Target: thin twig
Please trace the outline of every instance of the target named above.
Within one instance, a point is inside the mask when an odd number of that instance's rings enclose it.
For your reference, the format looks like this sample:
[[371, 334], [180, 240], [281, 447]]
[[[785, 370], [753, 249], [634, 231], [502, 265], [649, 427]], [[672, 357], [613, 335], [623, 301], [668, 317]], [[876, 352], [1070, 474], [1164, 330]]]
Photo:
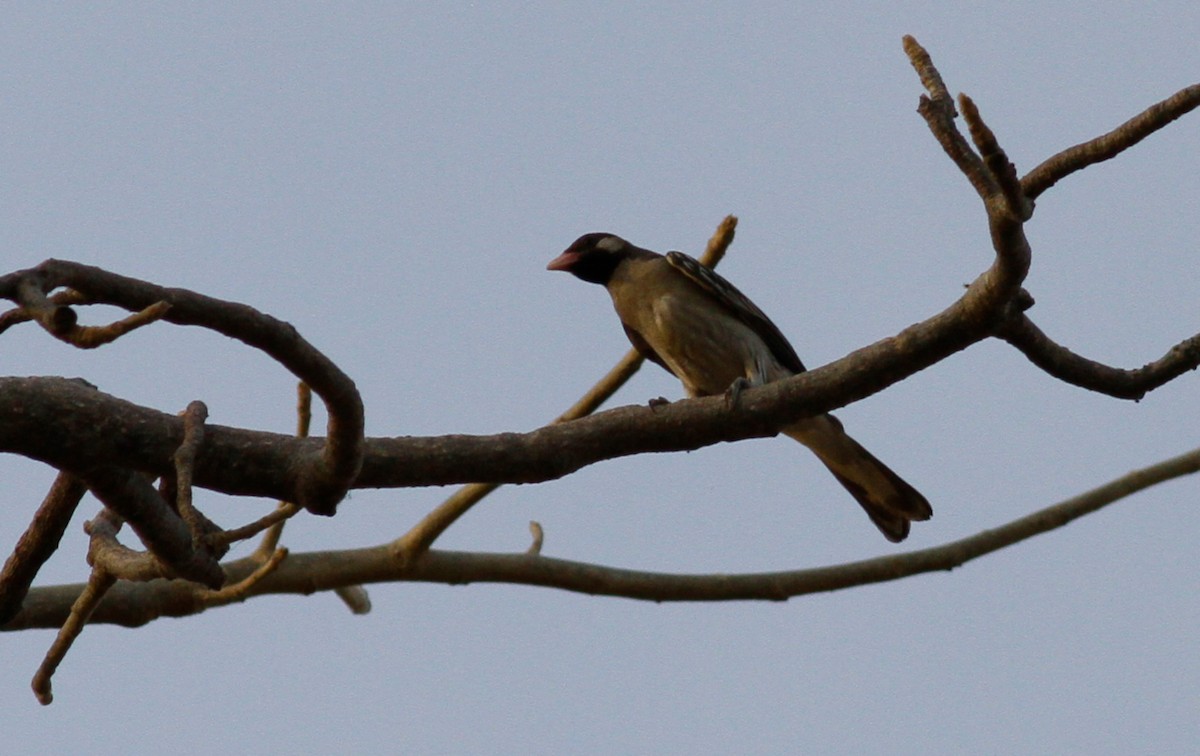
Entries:
[[1062, 151], [1041, 163], [1022, 179], [1023, 193], [1032, 200], [1067, 176], [1097, 163], [1111, 159], [1172, 122], [1200, 106], [1200, 83], [1181, 90], [1165, 100], [1155, 104], [1110, 132]]
[[[28, 309], [18, 306], [0, 314], [0, 335], [9, 328], [20, 323], [29, 322], [35, 319]], [[56, 292], [48, 297], [50, 303], [55, 306], [89, 304], [88, 300], [81, 293], [71, 289], [67, 289]]]
[[930, 98], [952, 118], [958, 115], [954, 108], [953, 99], [939, 72], [933, 63], [930, 55], [912, 35], [903, 35], [902, 40], [903, 48], [919, 78], [922, 85], [929, 94]]
[[209, 411], [203, 401], [191, 401], [185, 411], [181, 414], [184, 420], [184, 439], [174, 454], [176, 497], [177, 510], [191, 532], [193, 548], [200, 549], [206, 546], [204, 541], [205, 529], [200, 515], [193, 505], [192, 488], [193, 475], [196, 455], [203, 443], [205, 431], [204, 425]]
[[526, 551], [526, 554], [533, 555], [540, 555], [544, 542], [544, 530], [540, 523], [536, 521], [530, 521], [529, 526], [530, 531], [533, 538], [532, 542]]
[[126, 317], [103, 326], [78, 326], [62, 338], [74, 346], [84, 349], [92, 349], [110, 343], [132, 331], [162, 319], [170, 309], [170, 304], [163, 302], [157, 302]]
[[92, 571], [90, 579], [72, 606], [68, 617], [61, 627], [55, 639], [34, 676], [31, 684], [38, 701], [43, 705], [49, 705], [53, 700], [51, 679], [54, 673], [106, 593], [117, 580], [102, 569], [97, 568]]
[[105, 507], [94, 517], [84, 523], [84, 530], [89, 536], [88, 563], [117, 579], [139, 582], [175, 577], [174, 573], [150, 552], [134, 550], [120, 543], [117, 536], [124, 522], [120, 515]]
[[[953, 542], [921, 550], [817, 568], [750, 574], [677, 574], [637, 571], [520, 553], [480, 553], [431, 550], [412, 565], [402, 566], [393, 559], [391, 545], [326, 552], [293, 553], [277, 570], [254, 586], [250, 595], [307, 594], [344, 585], [380, 582], [423, 582], [456, 585], [472, 583], [506, 583], [559, 589], [572, 592], [660, 602], [757, 600], [780, 601], [803, 595], [895, 580], [922, 573], [949, 570], [990, 553], [1060, 527], [1150, 487], [1200, 471], [1200, 448], [1122, 476], [1108, 483], [1002, 525]], [[204, 610], [188, 600], [194, 589], [186, 583], [159, 581], [148, 583], [118, 583], [111, 599], [100, 606], [91, 622], [139, 626], [163, 616], [188, 616]], [[59, 625], [80, 585], [34, 588], [23, 610], [4, 630], [52, 627]], [[231, 578], [253, 572], [260, 565], [249, 558], [226, 565]]]
[[361, 585], [352, 585], [348, 586], [341, 586], [334, 589], [335, 594], [354, 615], [364, 615], [369, 614], [372, 608], [370, 597], [365, 587]]
[[1004, 324], [997, 335], [1020, 350], [1029, 360], [1053, 377], [1068, 383], [1117, 398], [1139, 400], [1147, 393], [1200, 366], [1200, 335], [1195, 335], [1172, 346], [1161, 358], [1136, 369], [1122, 369], [1097, 362], [1077, 354], [1049, 338], [1034, 322], [1022, 313]]
[[[274, 528], [300, 511], [299, 507], [292, 503], [280, 502], [276, 509], [259, 519], [240, 527], [210, 533], [207, 538], [208, 542], [212, 545], [230, 545], [239, 541], [247, 539]], [[270, 552], [266, 552], [261, 544], [254, 553], [259, 554], [264, 553], [268, 555], [274, 552], [274, 547]]]
[[228, 584], [218, 590], [196, 589], [199, 593], [200, 600], [211, 606], [222, 605], [245, 599], [255, 585], [278, 568], [288, 556], [289, 551], [285, 548], [278, 548], [249, 575], [236, 583]]
[[[279, 500], [275, 514], [279, 516], [265, 534], [256, 551], [257, 556], [265, 559], [276, 550], [283, 531], [285, 521], [295, 514], [298, 510], [295, 504]], [[296, 407], [297, 425], [295, 434], [297, 438], [307, 438], [310, 432], [312, 415], [312, 392], [310, 387], [302, 381], [297, 384], [297, 403]]]
[[30, 276], [18, 282], [16, 289], [16, 300], [28, 318], [38, 323], [49, 333], [57, 338], [62, 338], [77, 326], [77, 316], [71, 308], [58, 305], [48, 298], [40, 276]]

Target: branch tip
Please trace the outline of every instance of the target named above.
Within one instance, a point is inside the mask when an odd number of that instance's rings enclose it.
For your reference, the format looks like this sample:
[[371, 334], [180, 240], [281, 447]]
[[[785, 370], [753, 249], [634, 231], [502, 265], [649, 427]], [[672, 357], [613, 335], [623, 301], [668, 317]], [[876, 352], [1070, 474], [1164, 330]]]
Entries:
[[533, 540], [526, 553], [530, 555], [540, 555], [544, 540], [544, 530], [540, 523], [536, 521], [529, 521], [529, 529], [532, 536]]
[[[939, 72], [933, 63], [930, 55], [912, 35], [905, 35], [902, 40], [903, 48], [920, 80], [932, 100], [931, 104], [941, 111], [945, 118], [952, 119], [958, 115], [954, 108], [953, 100]], [[921, 102], [924, 107], [929, 100], [922, 94]]]

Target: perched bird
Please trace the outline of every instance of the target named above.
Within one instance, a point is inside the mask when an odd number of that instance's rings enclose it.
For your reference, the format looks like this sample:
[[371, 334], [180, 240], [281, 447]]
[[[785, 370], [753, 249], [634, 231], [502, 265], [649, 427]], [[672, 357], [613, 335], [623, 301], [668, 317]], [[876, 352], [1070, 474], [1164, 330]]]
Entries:
[[[589, 233], [581, 237], [546, 266], [550, 270], [568, 271], [583, 281], [606, 286], [629, 340], [642, 355], [677, 376], [690, 396], [716, 395], [746, 385], [757, 386], [802, 372], [806, 369], [785, 337], [761, 310], [723, 277], [682, 252], [669, 252], [665, 256], [636, 246], [609, 233]], [[799, 421], [782, 431], [809, 448], [861, 505], [888, 540], [898, 543], [908, 536], [911, 521], [927, 520], [933, 512], [926, 498], [844, 432], [841, 422], [829, 413]]]

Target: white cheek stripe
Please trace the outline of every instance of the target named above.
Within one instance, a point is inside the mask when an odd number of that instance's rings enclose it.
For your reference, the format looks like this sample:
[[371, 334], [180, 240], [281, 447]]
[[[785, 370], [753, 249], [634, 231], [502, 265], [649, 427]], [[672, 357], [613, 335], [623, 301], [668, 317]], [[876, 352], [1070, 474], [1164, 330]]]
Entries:
[[607, 236], [596, 242], [596, 247], [601, 250], [607, 252], [618, 252], [622, 247], [624, 242], [620, 238], [613, 236]]

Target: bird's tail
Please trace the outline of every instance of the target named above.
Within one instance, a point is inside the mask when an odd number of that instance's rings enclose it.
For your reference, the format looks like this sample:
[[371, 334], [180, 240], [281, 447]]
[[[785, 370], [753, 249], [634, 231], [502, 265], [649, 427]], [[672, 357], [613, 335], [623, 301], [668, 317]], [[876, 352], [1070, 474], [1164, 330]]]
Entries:
[[813, 451], [839, 481], [855, 498], [882, 533], [892, 542], [900, 542], [908, 536], [911, 521], [928, 520], [933, 512], [926, 498], [848, 435], [840, 422], [830, 414], [804, 420], [784, 430], [785, 434], [803, 444]]

